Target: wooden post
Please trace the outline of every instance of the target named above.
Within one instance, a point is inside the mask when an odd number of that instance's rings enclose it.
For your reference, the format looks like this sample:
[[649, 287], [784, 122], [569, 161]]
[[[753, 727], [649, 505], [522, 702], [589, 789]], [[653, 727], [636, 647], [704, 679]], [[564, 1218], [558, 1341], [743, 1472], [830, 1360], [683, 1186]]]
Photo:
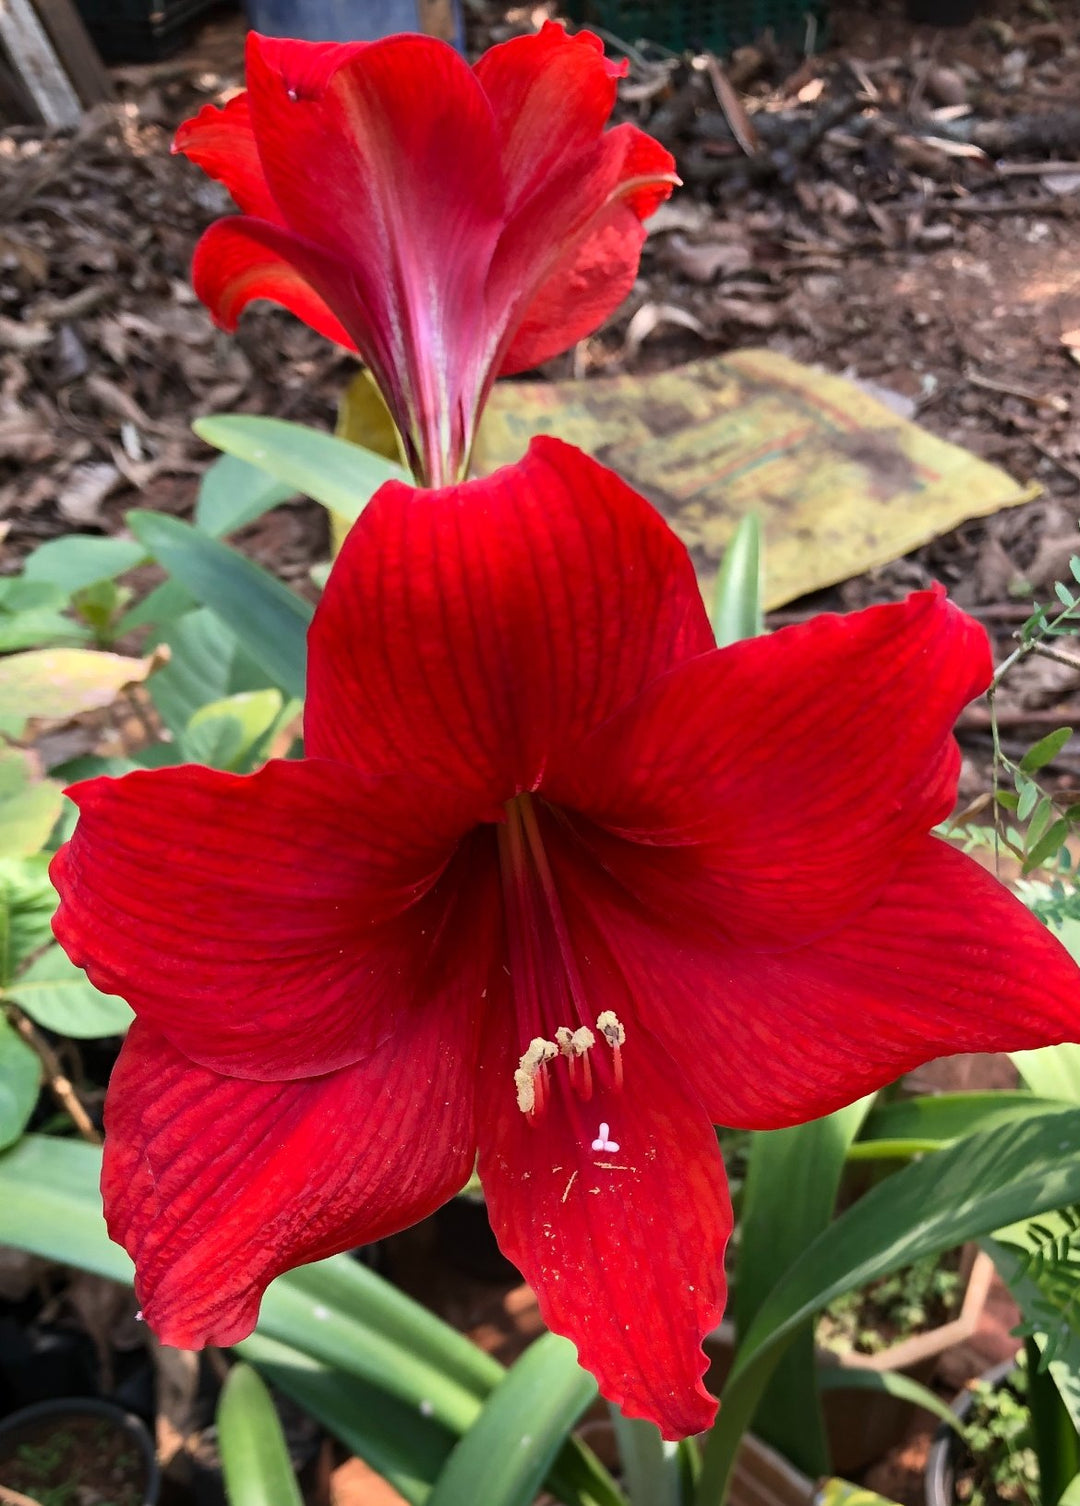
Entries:
[[84, 107], [113, 99], [114, 93], [111, 78], [83, 21], [72, 0], [30, 0], [69, 79], [77, 92]]
[[78, 125], [82, 112], [80, 102], [52, 47], [48, 38], [29, 0], [0, 0], [0, 41], [35, 108], [46, 126], [55, 129]]

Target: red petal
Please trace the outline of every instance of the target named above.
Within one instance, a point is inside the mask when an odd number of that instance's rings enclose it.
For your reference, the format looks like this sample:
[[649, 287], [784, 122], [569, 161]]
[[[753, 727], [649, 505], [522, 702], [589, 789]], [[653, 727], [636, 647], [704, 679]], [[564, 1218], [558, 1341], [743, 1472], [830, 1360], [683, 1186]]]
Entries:
[[229, 100], [223, 108], [208, 104], [194, 117], [182, 123], [176, 134], [172, 150], [184, 154], [211, 177], [223, 183], [243, 213], [281, 224], [281, 218], [266, 182], [251, 124], [248, 96], [245, 91]]
[[1053, 935], [999, 883], [969, 858], [934, 838], [924, 837], [903, 854], [898, 870], [868, 911], [828, 937], [788, 951], [765, 954], [743, 950], [670, 915], [662, 926], [642, 924], [642, 916], [612, 905], [602, 920], [609, 947], [617, 950], [650, 1028], [661, 1037], [716, 1122], [761, 1130], [793, 1124], [831, 1111], [929, 1060], [958, 1052], [1008, 1051], [1080, 1040], [1080, 971]]
[[[675, 181], [673, 157], [658, 143], [632, 126], [624, 125], [606, 133], [572, 165], [548, 179], [510, 221], [500, 238], [489, 280], [489, 303], [493, 310], [505, 308], [506, 340], [498, 365], [504, 375], [559, 352], [594, 327], [555, 281], [562, 275], [589, 289], [589, 319], [601, 322], [619, 305], [634, 277], [644, 236], [639, 223], [668, 196]], [[613, 280], [607, 299], [602, 297], [600, 274], [594, 263], [602, 256]], [[555, 320], [544, 335], [537, 326], [543, 318]], [[523, 323], [529, 332], [519, 338], [513, 333]]]
[[517, 37], [491, 48], [478, 61], [474, 70], [493, 109], [506, 184], [508, 212], [513, 213], [553, 174], [574, 163], [594, 144], [606, 124], [616, 100], [617, 82], [604, 60], [602, 42], [584, 30], [572, 36], [559, 23], [547, 22], [538, 33]]
[[[703, 656], [659, 680], [565, 762], [567, 778], [549, 780], [548, 796], [642, 845], [627, 863], [625, 880], [654, 908], [678, 915], [692, 897], [725, 938], [745, 945], [786, 947], [834, 928], [870, 904], [896, 866], [904, 843], [946, 817], [954, 802], [960, 755], [950, 732], [960, 708], [987, 687], [991, 666], [986, 632], [935, 591], [845, 617], [829, 616]], [[599, 853], [605, 839], [585, 834]]]
[[102, 1186], [109, 1231], [137, 1263], [136, 1289], [149, 1325], [163, 1342], [185, 1348], [234, 1344], [253, 1330], [265, 1285], [288, 1269], [387, 1235], [427, 1215], [459, 1189], [469, 1174], [474, 1157], [472, 1041], [468, 1019], [433, 1000], [424, 1012], [396, 1016], [393, 1034], [362, 1064], [301, 1082], [263, 1083], [225, 1077], [191, 1063], [144, 1021], [136, 1021], [124, 1045], [109, 1087]]
[[523, 312], [515, 315], [513, 336], [501, 363], [499, 375], [509, 375], [535, 367], [596, 331], [629, 294], [637, 277], [641, 248], [647, 233], [635, 214], [622, 201], [609, 204], [595, 227], [582, 242], [573, 244], [547, 276]]
[[[229, 331], [235, 329], [242, 311], [253, 301], [266, 300], [280, 304], [327, 338], [350, 349], [356, 349], [352, 336], [300, 269], [302, 263], [312, 267], [318, 256], [289, 233], [265, 221], [236, 216], [214, 222], [197, 242], [191, 277], [197, 296], [206, 304], [216, 322]], [[335, 289], [347, 283], [347, 273], [342, 268], [331, 282]], [[333, 265], [325, 258], [317, 259], [326, 283], [325, 269]]]
[[53, 861], [52, 876], [62, 898], [53, 928], [69, 955], [103, 991], [122, 995], [181, 1050], [204, 1065], [241, 1076], [274, 1079], [315, 1075], [358, 1061], [390, 1032], [397, 1005], [432, 984], [437, 948], [416, 946], [426, 929], [431, 936], [454, 902], [454, 886], [431, 893], [460, 836], [478, 820], [478, 807], [423, 781], [366, 778], [347, 768], [309, 762], [272, 762], [245, 778], [193, 765], [92, 780], [68, 791], [81, 810], [74, 836]]
[[268, 183], [288, 225], [349, 268], [351, 307], [319, 288], [338, 313], [391, 401], [399, 427], [427, 459], [465, 452], [485, 367], [493, 347], [484, 323], [484, 282], [503, 217], [503, 185], [492, 111], [473, 73], [450, 46], [433, 38], [404, 35], [373, 42], [298, 79], [282, 65], [292, 44], [257, 43], [248, 49], [248, 78], [253, 125]]
[[429, 493], [390, 483], [381, 490], [349, 534], [312, 623], [305, 734], [312, 755], [350, 760], [375, 772], [408, 767], [439, 781], [484, 791], [493, 802], [538, 785], [551, 759], [670, 667], [710, 644], [711, 635], [687, 552], [655, 511], [612, 473], [558, 440], [535, 439], [523, 461], [481, 481]]
[[[562, 1059], [550, 1069], [548, 1102], [531, 1122], [517, 1107], [512, 1076], [521, 1050], [511, 1012], [504, 1008], [490, 1026], [496, 1040], [484, 1040], [479, 1106], [480, 1172], [491, 1219], [501, 1247], [534, 1287], [546, 1325], [576, 1343], [582, 1365], [595, 1374], [602, 1392], [629, 1416], [649, 1418], [670, 1438], [689, 1436], [710, 1426], [717, 1406], [700, 1381], [707, 1365], [699, 1343], [722, 1316], [726, 1293], [723, 1254], [733, 1224], [725, 1177], [714, 1131], [700, 1103], [682, 1085], [670, 1058], [654, 1038], [628, 1024], [623, 1056], [625, 1087], [619, 1093], [597, 1063], [593, 1095], [586, 1104], [568, 1087]], [[586, 986], [597, 1011], [611, 1007], [626, 1021], [628, 1009], [623, 983], [614, 970], [604, 977], [595, 954], [587, 959]], [[603, 1134], [611, 1150], [593, 1150], [593, 1141]], [[609, 1052], [600, 1041], [589, 1055]]]

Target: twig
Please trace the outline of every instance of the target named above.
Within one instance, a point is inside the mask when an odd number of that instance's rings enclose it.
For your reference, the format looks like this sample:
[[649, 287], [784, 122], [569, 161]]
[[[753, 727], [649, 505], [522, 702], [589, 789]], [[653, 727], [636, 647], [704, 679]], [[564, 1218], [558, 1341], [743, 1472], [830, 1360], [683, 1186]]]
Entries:
[[1051, 160], [1042, 162], [998, 163], [995, 169], [998, 177], [1046, 176], [1069, 175], [1080, 172], [1080, 161]]
[[1007, 384], [984, 376], [971, 365], [965, 365], [964, 372], [966, 379], [973, 385], [992, 392], [1013, 396], [1038, 405], [1045, 404], [1048, 400], [1047, 396], [1027, 388]]
[[711, 53], [706, 55], [706, 71], [721, 110], [735, 140], [746, 156], [752, 157], [760, 152], [762, 144], [756, 129], [738, 95], [717, 59]]
[[[1020, 729], [1046, 726], [1054, 728], [1061, 726], [1065, 715], [1061, 709], [1049, 709], [1002, 711], [997, 713], [996, 720], [999, 727]], [[957, 721], [957, 730], [973, 732], [993, 732], [993, 719], [986, 707], [970, 706], [963, 711]]]
[[1080, 673], [1080, 658], [1066, 654], [1044, 643], [1034, 643], [1033, 651], [1037, 654]]
[[41, 1062], [46, 1084], [61, 1107], [69, 1114], [81, 1136], [92, 1144], [101, 1145], [102, 1138], [63, 1070], [57, 1054], [25, 1014], [15, 1006], [9, 1004], [7, 1008], [11, 1022], [16, 1030], [34, 1051]]
[[1076, 208], [1066, 200], [1047, 196], [1011, 199], [990, 199], [982, 200], [971, 198], [945, 202], [938, 200], [931, 206], [944, 212], [976, 215], [1021, 214], [1034, 213], [1072, 217]]

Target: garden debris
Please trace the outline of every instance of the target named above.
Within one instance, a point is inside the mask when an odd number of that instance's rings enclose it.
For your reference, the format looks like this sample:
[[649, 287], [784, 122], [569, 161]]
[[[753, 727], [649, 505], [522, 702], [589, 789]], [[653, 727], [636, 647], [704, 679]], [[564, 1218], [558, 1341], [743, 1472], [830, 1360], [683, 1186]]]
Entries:
[[1039, 489], [1021, 488], [1005, 472], [911, 423], [853, 383], [811, 369], [765, 349], [750, 349], [644, 377], [627, 375], [583, 382], [507, 383], [496, 387], [480, 430], [474, 463], [484, 473], [520, 457], [531, 433], [551, 433], [579, 446], [609, 465], [656, 504], [690, 548], [700, 574], [709, 579], [741, 517], [754, 512], [761, 519], [766, 545], [765, 604], [771, 608], [881, 565], [963, 522], [1031, 499]]

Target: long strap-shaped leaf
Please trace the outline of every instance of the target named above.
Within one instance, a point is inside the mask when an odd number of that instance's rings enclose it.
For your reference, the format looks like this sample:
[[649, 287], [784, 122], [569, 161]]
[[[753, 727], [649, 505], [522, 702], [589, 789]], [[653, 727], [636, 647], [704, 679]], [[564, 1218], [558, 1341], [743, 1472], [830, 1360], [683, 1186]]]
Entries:
[[476, 1422], [455, 1447], [429, 1498], [429, 1506], [530, 1506], [567, 1432], [598, 1393], [594, 1379], [579, 1367], [572, 1343], [550, 1333], [534, 1342], [491, 1394]]
[[[795, 1127], [753, 1134], [748, 1163], [736, 1277], [735, 1316], [740, 1336], [746, 1333], [772, 1289], [802, 1257], [804, 1251], [831, 1222], [847, 1152], [873, 1100], [866, 1098], [829, 1115]], [[830, 1464], [824, 1421], [818, 1390], [813, 1325], [808, 1321], [781, 1358], [754, 1420], [755, 1432], [812, 1477], [827, 1474]]]
[[321, 503], [353, 523], [376, 490], [387, 480], [411, 481], [405, 468], [351, 442], [289, 421], [253, 415], [220, 415], [197, 420], [193, 426], [199, 438], [219, 449], [262, 470], [279, 481]]
[[126, 519], [141, 544], [198, 602], [210, 608], [227, 624], [260, 667], [289, 697], [302, 699], [306, 688], [306, 631], [313, 614], [312, 606], [273, 576], [235, 550], [175, 518], [161, 514], [135, 510]]
[[1075, 1106], [1064, 1100], [1038, 1096], [1023, 1090], [994, 1090], [982, 1092], [962, 1092], [920, 1096], [876, 1104], [869, 1114], [859, 1136], [848, 1152], [848, 1160], [900, 1159], [938, 1150], [964, 1136], [1038, 1116], [1054, 1109]]
[[1080, 1200], [1080, 1110], [1064, 1110], [967, 1138], [903, 1169], [869, 1192], [829, 1226], [765, 1300], [742, 1343], [724, 1393], [720, 1414], [708, 1442], [697, 1506], [720, 1506], [725, 1499], [738, 1447], [780, 1355], [802, 1325], [835, 1297], [918, 1260], [1017, 1221]]
[[241, 1363], [231, 1370], [222, 1389], [216, 1418], [223, 1473], [229, 1506], [304, 1506], [278, 1417], [266, 1386], [251, 1367]]

